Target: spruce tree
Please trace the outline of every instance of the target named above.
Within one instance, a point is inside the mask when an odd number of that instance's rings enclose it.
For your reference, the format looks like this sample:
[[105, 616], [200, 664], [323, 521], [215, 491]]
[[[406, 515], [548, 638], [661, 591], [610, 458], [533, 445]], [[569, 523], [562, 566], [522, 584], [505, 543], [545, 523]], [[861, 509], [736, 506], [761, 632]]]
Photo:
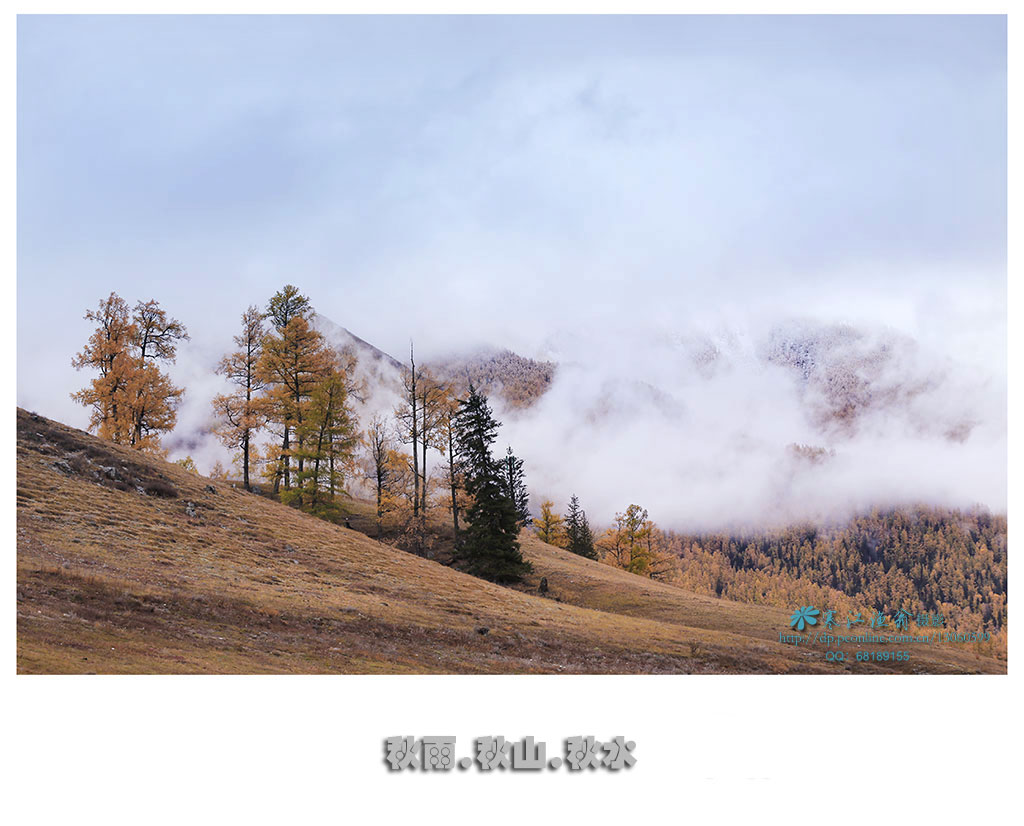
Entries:
[[519, 528], [516, 504], [506, 493], [501, 465], [492, 458], [491, 447], [500, 424], [495, 420], [485, 397], [471, 386], [468, 398], [461, 402], [457, 422], [457, 441], [464, 478], [464, 487], [473, 500], [465, 514], [467, 524], [458, 549], [458, 557], [468, 572], [499, 583], [518, 582], [531, 566], [522, 559], [517, 539]]
[[502, 461], [502, 475], [506, 494], [512, 500], [516, 510], [519, 527], [524, 527], [531, 523], [532, 519], [529, 511], [529, 496], [524, 479], [523, 460], [516, 457], [513, 453], [511, 447], [508, 447], [506, 455]]
[[568, 511], [564, 519], [564, 529], [567, 540], [567, 549], [574, 553], [587, 558], [596, 560], [598, 558], [594, 545], [594, 538], [585, 513], [580, 507], [578, 497], [573, 495], [570, 501]]

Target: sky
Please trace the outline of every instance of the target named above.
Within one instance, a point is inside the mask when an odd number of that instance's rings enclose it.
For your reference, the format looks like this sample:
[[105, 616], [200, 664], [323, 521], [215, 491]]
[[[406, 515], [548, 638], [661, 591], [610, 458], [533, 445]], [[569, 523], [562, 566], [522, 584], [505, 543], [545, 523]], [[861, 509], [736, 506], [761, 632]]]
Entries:
[[[385, 350], [401, 356], [412, 338], [425, 358], [490, 344], [565, 364], [545, 411], [508, 424], [537, 470], [535, 487], [563, 501], [577, 477], [640, 474], [633, 459], [651, 437], [679, 447], [672, 468], [635, 487], [620, 481], [588, 491], [603, 513], [643, 495], [663, 512], [685, 511], [675, 488], [721, 491], [691, 510], [723, 515], [737, 496], [753, 515], [775, 507], [771, 454], [742, 473], [762, 480], [752, 492], [737, 475], [714, 481], [694, 468], [737, 459], [736, 444], [807, 436], [799, 413], [778, 433], [762, 421], [786, 421], [794, 389], [781, 378], [753, 399], [764, 370], [734, 373], [729, 386], [703, 387], [707, 405], [697, 404], [676, 364], [679, 340], [709, 334], [761, 340], [781, 323], [852, 324], [877, 337], [904, 336], [916, 342], [915, 375], [942, 376], [931, 404], [940, 411], [971, 398], [978, 434], [956, 448], [883, 421], [884, 441], [846, 446], [848, 452], [874, 458], [907, 447], [907, 487], [897, 493], [1005, 508], [1006, 264], [1006, 25], [1004, 17], [81, 17], [22, 16], [18, 25], [18, 404], [80, 427], [89, 416], [68, 397], [90, 378], [69, 365], [91, 331], [83, 313], [113, 290], [133, 302], [154, 298], [190, 329], [174, 375], [189, 391], [178, 429], [201, 426], [215, 385], [209, 371], [229, 345], [241, 312], [287, 283], [298, 285], [322, 314]], [[688, 403], [691, 416], [604, 435], [608, 453], [580, 448], [575, 459], [538, 449], [580, 426], [572, 410], [637, 376]], [[866, 460], [840, 485], [843, 500], [863, 504], [878, 484]], [[748, 411], [766, 397], [778, 403], [754, 418]], [[697, 455], [711, 441], [721, 451]]]

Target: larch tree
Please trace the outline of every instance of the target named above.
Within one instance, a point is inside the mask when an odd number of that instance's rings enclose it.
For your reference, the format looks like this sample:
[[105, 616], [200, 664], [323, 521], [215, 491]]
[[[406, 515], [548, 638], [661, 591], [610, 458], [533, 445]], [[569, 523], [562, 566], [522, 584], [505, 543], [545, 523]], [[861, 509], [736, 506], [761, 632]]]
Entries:
[[85, 320], [97, 323], [97, 327], [84, 348], [72, 361], [74, 369], [93, 368], [100, 374], [92, 380], [89, 387], [72, 394], [73, 399], [84, 405], [92, 407], [89, 429], [101, 437], [122, 444], [128, 443], [131, 423], [126, 390], [135, 366], [129, 352], [136, 330], [125, 301], [114, 292], [107, 299], [101, 300], [98, 309], [86, 311]]
[[342, 486], [344, 475], [354, 464], [355, 454], [359, 444], [358, 421], [352, 405], [352, 400], [365, 402], [366, 380], [357, 378], [357, 357], [350, 347], [340, 351], [329, 351], [329, 370], [325, 377], [326, 385], [321, 385], [321, 394], [335, 394], [341, 405], [333, 414], [336, 424], [327, 431], [328, 440], [325, 446], [325, 453], [329, 483], [328, 488], [332, 501], [336, 493], [336, 488]]
[[142, 450], [160, 452], [159, 435], [173, 429], [183, 390], [175, 386], [157, 365], [158, 361], [168, 364], [175, 362], [177, 341], [189, 338], [186, 329], [180, 322], [170, 319], [155, 301], [139, 302], [131, 315], [125, 301], [114, 292], [93, 311], [87, 311], [85, 318], [98, 324], [84, 349], [71, 362], [76, 369], [93, 368], [100, 374], [84, 389], [71, 395], [73, 399], [92, 408], [89, 429], [104, 438]]
[[594, 536], [584, 511], [580, 506], [578, 498], [574, 493], [570, 500], [568, 510], [564, 517], [564, 530], [566, 542], [566, 549], [578, 555], [591, 559], [596, 560], [598, 556], [594, 546]]
[[671, 552], [668, 535], [656, 526], [654, 522], [649, 520], [646, 527], [647, 563], [646, 574], [653, 579], [665, 581], [674, 578], [678, 573], [678, 558]]
[[564, 540], [564, 533], [562, 523], [562, 517], [554, 512], [554, 503], [549, 499], [541, 503], [539, 516], [532, 521], [536, 534], [542, 542], [561, 547]]
[[273, 476], [274, 493], [279, 493], [282, 480], [287, 491], [292, 485], [292, 455], [296, 458], [297, 472], [301, 474], [305, 465], [304, 441], [309, 431], [303, 425], [307, 407], [314, 391], [328, 372], [331, 362], [331, 353], [321, 334], [312, 328], [310, 321], [312, 310], [307, 298], [298, 294], [296, 289], [289, 284], [269, 301], [267, 313], [275, 328], [265, 337], [257, 372], [268, 388], [262, 404], [268, 421], [274, 424], [281, 438], [279, 455], [268, 473]]
[[175, 423], [177, 403], [184, 391], [171, 384], [170, 379], [155, 366], [157, 362], [172, 364], [176, 359], [178, 341], [190, 339], [186, 329], [178, 320], [170, 318], [155, 300], [137, 303], [132, 316], [136, 331], [133, 347], [138, 366], [131, 389], [132, 433], [130, 445], [144, 448], [157, 445], [159, 433], [172, 429]]
[[462, 461], [465, 488], [472, 501], [465, 513], [467, 525], [457, 549], [457, 556], [470, 573], [501, 583], [517, 582], [532, 568], [522, 557], [517, 539], [519, 528], [515, 505], [505, 492], [499, 463], [492, 458], [491, 447], [500, 424], [495, 420], [485, 397], [471, 385], [468, 398], [460, 403], [460, 411], [457, 420], [457, 440]]
[[281, 332], [294, 317], [301, 317], [310, 320], [313, 310], [308, 297], [302, 295], [296, 286], [288, 284], [276, 293], [268, 302], [267, 313], [277, 331]]
[[132, 425], [129, 443], [133, 448], [162, 454], [160, 446], [160, 435], [173, 429], [177, 420], [177, 411], [185, 390], [174, 385], [168, 376], [154, 364], [139, 362], [139, 368], [133, 375], [129, 385], [130, 407], [132, 415]]
[[[351, 462], [357, 440], [354, 417], [349, 406], [347, 380], [337, 358], [329, 359], [319, 380], [310, 392], [308, 404], [295, 424], [295, 445], [293, 454], [297, 461], [296, 486], [287, 492], [285, 501], [292, 501], [301, 506], [306, 504], [313, 512], [333, 508], [337, 490], [342, 486], [345, 473]], [[329, 497], [325, 502], [324, 493]]]
[[227, 447], [240, 450], [244, 488], [251, 491], [250, 474], [254, 436], [265, 426], [265, 405], [261, 404], [258, 395], [264, 387], [264, 380], [258, 369], [266, 333], [264, 322], [266, 315], [255, 306], [250, 306], [242, 316], [242, 331], [234, 339], [237, 350], [223, 357], [217, 370], [235, 387], [234, 392], [215, 396], [212, 405], [220, 423], [216, 433]]
[[430, 447], [441, 452], [444, 448], [444, 436], [442, 426], [447, 400], [450, 396], [450, 391], [447, 385], [437, 380], [428, 370], [424, 370], [417, 382], [419, 396], [418, 403], [420, 419], [419, 430], [421, 466], [419, 511], [421, 518], [425, 518], [427, 509], [429, 480], [427, 460]]
[[652, 552], [651, 535], [654, 525], [648, 518], [648, 511], [635, 504], [630, 504], [624, 513], [616, 513], [614, 526], [607, 531], [605, 538], [617, 566], [625, 570], [642, 575], [649, 575], [653, 563]]
[[365, 457], [363, 465], [365, 478], [374, 486], [376, 502], [376, 514], [377, 536], [382, 534], [384, 517], [396, 508], [396, 496], [400, 491], [404, 476], [404, 458], [397, 451], [397, 442], [392, 429], [379, 414], [372, 419], [363, 435]]
[[141, 361], [148, 359], [173, 363], [176, 358], [178, 341], [191, 340], [184, 325], [175, 319], [169, 319], [166, 313], [155, 300], [144, 302], [138, 302], [134, 310], [133, 319], [137, 329], [136, 333], [138, 356]]

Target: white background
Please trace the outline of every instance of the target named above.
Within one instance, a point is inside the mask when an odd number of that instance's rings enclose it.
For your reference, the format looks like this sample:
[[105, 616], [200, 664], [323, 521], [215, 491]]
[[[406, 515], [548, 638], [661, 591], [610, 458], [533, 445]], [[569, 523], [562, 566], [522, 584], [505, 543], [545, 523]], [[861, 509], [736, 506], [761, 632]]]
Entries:
[[[3, 740], [7, 758], [0, 809], [12, 823], [343, 822], [422, 823], [687, 822], [885, 823], [922, 824], [1019, 821], [1020, 749], [1020, 680], [1015, 677], [570, 677], [15, 677], [14, 427], [3, 442], [8, 471], [3, 478], [6, 612]], [[534, 736], [559, 753], [565, 736], [583, 734], [636, 740], [637, 766], [626, 772], [511, 772], [390, 773], [383, 760], [385, 736], [456, 735], [456, 757], [469, 755], [477, 735]], [[15, 306], [15, 16], [8, 10], [0, 28], [3, 93], [9, 127], [5, 132], [5, 307]], [[1019, 69], [1019, 12], [1010, 16], [1010, 308], [1019, 305]], [[590, 11], [762, 11], [757, 3], [645, 3], [626, 8], [594, 3], [560, 8]], [[1007, 11], [1009, 4], [917, 3], [832, 4], [844, 11]], [[163, 11], [338, 11], [338, 4], [164, 4]], [[1010, 501], [1011, 548], [1019, 511], [1019, 438], [1011, 434]], [[70, 3], [20, 4], [19, 11], [134, 11], [139, 4], [100, 3], [83, 10]], [[9, 378], [3, 384], [10, 424], [14, 424], [14, 325], [4, 327]], [[824, 4], [790, 3], [772, 11], [821, 12]], [[1011, 369], [1011, 415], [1020, 408], [1019, 383]], [[432, 5], [431, 10], [473, 11], [476, 3]], [[1019, 352], [1021, 336], [1011, 323], [1011, 354]], [[519, 3], [513, 11], [551, 10], [536, 3]], [[417, 5], [390, 3], [387, 8], [411, 12]]]

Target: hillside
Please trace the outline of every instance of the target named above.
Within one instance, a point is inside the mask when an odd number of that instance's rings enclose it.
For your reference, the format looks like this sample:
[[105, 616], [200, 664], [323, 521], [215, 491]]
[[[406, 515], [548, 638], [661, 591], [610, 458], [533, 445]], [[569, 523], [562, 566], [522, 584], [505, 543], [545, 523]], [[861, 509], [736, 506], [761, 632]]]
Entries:
[[[19, 409], [17, 455], [18, 672], [23, 673], [554, 673], [813, 673], [899, 671], [948, 673], [1005, 672], [1005, 664], [978, 656], [965, 647], [921, 647], [907, 663], [834, 665], [817, 652], [777, 642], [786, 625], [787, 611], [700, 596], [582, 559], [524, 535], [523, 550], [536, 569], [525, 590], [505, 589], [372, 540], [360, 533], [319, 520], [280, 504], [189, 473], [178, 466], [122, 448]], [[551, 590], [542, 597], [535, 587], [546, 576]]]
[[509, 350], [483, 350], [475, 354], [440, 360], [428, 365], [437, 375], [451, 382], [459, 395], [466, 394], [471, 383], [489, 396], [498, 396], [508, 408], [526, 408], [538, 401], [550, 387], [556, 368], [555, 363], [525, 358]]

